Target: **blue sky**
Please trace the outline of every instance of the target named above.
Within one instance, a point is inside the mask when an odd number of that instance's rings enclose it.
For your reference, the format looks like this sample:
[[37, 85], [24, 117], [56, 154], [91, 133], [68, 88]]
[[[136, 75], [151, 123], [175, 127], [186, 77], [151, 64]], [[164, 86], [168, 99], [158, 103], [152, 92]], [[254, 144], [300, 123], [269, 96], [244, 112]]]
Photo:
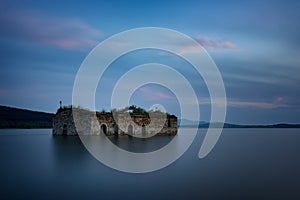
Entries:
[[[133, 28], [151, 26], [169, 28], [179, 31], [192, 37], [205, 47], [217, 65], [223, 77], [228, 100], [227, 122], [246, 124], [262, 124], [283, 122], [300, 123], [300, 11], [300, 3], [296, 1], [140, 1], [28, 1], [7, 1], [0, 1], [0, 65], [1, 69], [0, 92], [0, 104], [49, 112], [55, 112], [58, 107], [59, 100], [63, 101], [65, 105], [71, 104], [74, 79], [82, 61], [97, 44], [114, 34]], [[119, 59], [113, 64], [106, 74], [103, 81], [99, 83], [96, 98], [98, 109], [104, 108], [109, 109], [109, 95], [115, 81], [124, 73], [123, 69], [128, 69], [136, 65], [155, 61], [171, 65], [182, 73], [192, 82], [199, 99], [202, 120], [208, 120], [210, 115], [209, 96], [204, 83], [188, 67], [182, 68], [186, 63], [174, 56], [166, 56], [155, 51], [144, 51], [130, 54]], [[179, 114], [178, 103], [171, 92], [167, 89], [156, 85], [148, 85], [137, 90], [131, 100], [132, 103], [148, 108], [152, 104], [158, 102], [164, 104], [170, 113]], [[126, 67], [120, 69], [121, 65]]]

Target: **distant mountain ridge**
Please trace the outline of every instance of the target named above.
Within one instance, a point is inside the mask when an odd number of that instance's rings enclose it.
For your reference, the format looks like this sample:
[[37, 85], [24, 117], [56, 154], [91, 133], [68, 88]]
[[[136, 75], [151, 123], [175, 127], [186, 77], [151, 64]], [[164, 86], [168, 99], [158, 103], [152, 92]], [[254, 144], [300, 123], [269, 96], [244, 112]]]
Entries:
[[300, 128], [300, 124], [294, 124], [282, 123], [266, 125], [242, 125], [226, 123], [222, 124], [223, 123], [214, 122], [216, 123], [211, 123], [203, 121], [200, 121], [200, 122], [184, 119], [178, 119], [179, 126], [184, 127], [191, 127], [208, 128], [211, 124], [211, 127], [218, 128], [259, 128]]
[[52, 128], [52, 117], [55, 115], [52, 113], [48, 113], [29, 110], [4, 106], [0, 106], [0, 128]]

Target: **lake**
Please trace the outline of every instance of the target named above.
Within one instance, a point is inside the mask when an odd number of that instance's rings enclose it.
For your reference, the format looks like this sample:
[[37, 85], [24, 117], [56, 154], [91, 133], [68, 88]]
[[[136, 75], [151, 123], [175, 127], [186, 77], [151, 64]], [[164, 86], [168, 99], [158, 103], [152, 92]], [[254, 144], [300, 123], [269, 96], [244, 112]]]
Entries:
[[[130, 174], [114, 170], [97, 161], [85, 148], [78, 137], [53, 137], [50, 129], [27, 129], [25, 130], [0, 130], [0, 154], [1, 158], [0, 173], [0, 199], [60, 199], [64, 198], [73, 199], [124, 199], [128, 200], [141, 199], [145, 200], [150, 199], [300, 199], [300, 129], [224, 129], [218, 142], [210, 154], [202, 160], [197, 157], [206, 129], [200, 129], [192, 145], [178, 160], [167, 167], [157, 171], [143, 174]], [[169, 142], [173, 138], [160, 136], [155, 137], [150, 140], [143, 140], [131, 139], [126, 137], [118, 140], [122, 148], [137, 152], [152, 151]]]

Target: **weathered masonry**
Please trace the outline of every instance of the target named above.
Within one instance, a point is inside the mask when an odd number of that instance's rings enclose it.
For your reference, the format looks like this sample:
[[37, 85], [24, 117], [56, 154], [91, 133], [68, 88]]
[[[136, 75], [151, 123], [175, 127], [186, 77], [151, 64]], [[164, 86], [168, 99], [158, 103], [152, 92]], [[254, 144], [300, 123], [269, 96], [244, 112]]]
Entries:
[[[142, 136], [152, 135], [154, 130], [147, 126], [152, 121], [152, 125], [161, 124], [162, 126], [161, 130], [155, 135], [176, 135], [178, 130], [177, 121], [177, 117], [173, 115], [168, 115], [164, 118], [155, 117], [150, 119], [149, 115], [145, 114], [140, 114], [130, 113], [131, 119], [133, 119], [128, 121], [124, 114], [120, 114], [116, 115], [115, 120], [112, 113], [104, 113], [96, 112], [97, 121], [93, 121], [92, 118], [91, 112], [81, 112], [76, 124], [76, 129], [73, 117], [75, 113], [70, 109], [65, 109], [57, 112], [53, 119], [53, 135], [68, 135], [89, 134], [96, 135], [101, 134], [110, 135], [125, 135]], [[122, 126], [121, 128], [118, 126]]]

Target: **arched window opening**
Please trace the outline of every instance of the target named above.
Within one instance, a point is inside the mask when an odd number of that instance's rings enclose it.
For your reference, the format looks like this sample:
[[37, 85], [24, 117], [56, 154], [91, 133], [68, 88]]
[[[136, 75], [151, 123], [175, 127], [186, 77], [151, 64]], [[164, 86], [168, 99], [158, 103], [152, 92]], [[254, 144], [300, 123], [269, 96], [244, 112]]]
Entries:
[[107, 134], [107, 126], [104, 124], [102, 124], [101, 127], [101, 133], [105, 134], [106, 136]]

